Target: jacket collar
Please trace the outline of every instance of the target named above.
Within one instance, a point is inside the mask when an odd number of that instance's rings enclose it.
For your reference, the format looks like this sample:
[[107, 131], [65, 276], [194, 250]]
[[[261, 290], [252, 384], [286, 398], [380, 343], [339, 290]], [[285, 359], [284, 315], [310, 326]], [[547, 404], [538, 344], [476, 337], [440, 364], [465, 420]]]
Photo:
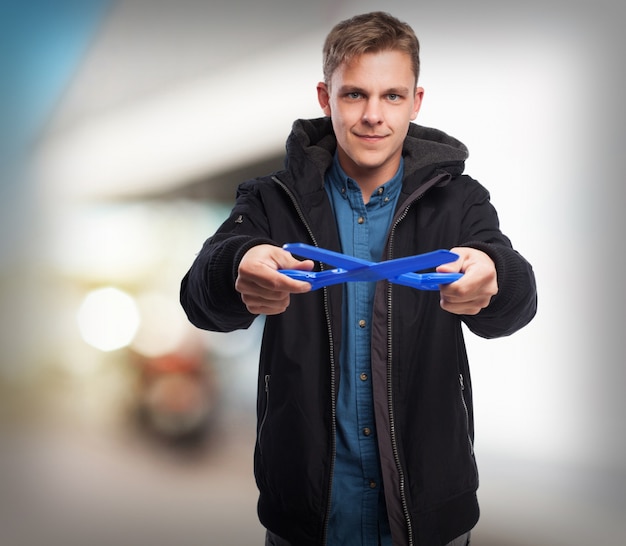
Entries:
[[[291, 172], [293, 179], [298, 181], [299, 193], [306, 193], [316, 191], [323, 187], [324, 174], [332, 163], [336, 147], [336, 141], [330, 117], [310, 119], [300, 119], [295, 121], [287, 141], [286, 148], [287, 154], [285, 164], [287, 170]], [[434, 173], [444, 171], [453, 176], [458, 176], [463, 172], [468, 150], [463, 143], [440, 130], [411, 123], [404, 144], [403, 155], [405, 163], [404, 172], [406, 185], [417, 187]], [[404, 190], [412, 191], [412, 187]]]

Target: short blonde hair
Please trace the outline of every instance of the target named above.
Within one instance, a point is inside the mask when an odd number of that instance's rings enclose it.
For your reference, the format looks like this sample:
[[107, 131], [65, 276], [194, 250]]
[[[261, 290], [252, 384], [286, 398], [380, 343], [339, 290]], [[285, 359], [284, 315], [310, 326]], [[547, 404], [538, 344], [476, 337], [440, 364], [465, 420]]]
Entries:
[[341, 64], [365, 53], [373, 53], [390, 50], [397, 50], [407, 53], [411, 59], [416, 85], [419, 77], [420, 67], [420, 61], [419, 57], [420, 47], [418, 39], [413, 30], [408, 24], [401, 21], [386, 12], [377, 11], [359, 15], [345, 20], [335, 25], [327, 36], [323, 48], [323, 72], [325, 83], [329, 85], [333, 73]]

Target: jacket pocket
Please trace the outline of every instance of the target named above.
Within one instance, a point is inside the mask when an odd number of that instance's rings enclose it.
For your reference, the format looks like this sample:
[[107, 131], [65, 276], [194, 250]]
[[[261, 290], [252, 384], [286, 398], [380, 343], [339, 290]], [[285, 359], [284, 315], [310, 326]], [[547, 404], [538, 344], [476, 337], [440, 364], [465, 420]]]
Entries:
[[267, 419], [269, 411], [270, 391], [270, 383], [271, 375], [267, 374], [264, 378], [264, 388], [265, 392], [264, 401], [264, 408], [259, 423], [257, 435], [257, 442], [260, 454], [262, 454], [262, 440], [263, 432]]
[[459, 374], [460, 396], [462, 405], [464, 413], [466, 434], [468, 443], [469, 451], [471, 455], [474, 455], [474, 447], [470, 432], [469, 413], [467, 403], [465, 397], [465, 383], [464, 378], [462, 373]]

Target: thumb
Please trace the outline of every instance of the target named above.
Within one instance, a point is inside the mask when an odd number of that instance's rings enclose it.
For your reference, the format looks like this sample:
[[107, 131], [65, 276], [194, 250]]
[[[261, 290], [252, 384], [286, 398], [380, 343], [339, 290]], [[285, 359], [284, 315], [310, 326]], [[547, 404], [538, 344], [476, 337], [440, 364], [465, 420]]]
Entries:
[[285, 269], [290, 269], [307, 271], [311, 271], [314, 266], [314, 261], [309, 259], [303, 260], [298, 260], [294, 256], [287, 252], [287, 256], [284, 265], [280, 268]]
[[[463, 264], [463, 257], [459, 254], [459, 258], [454, 261], [439, 265], [436, 269], [436, 272], [441, 273], [457, 273], [461, 271]], [[454, 249], [450, 250], [458, 255], [459, 253]]]

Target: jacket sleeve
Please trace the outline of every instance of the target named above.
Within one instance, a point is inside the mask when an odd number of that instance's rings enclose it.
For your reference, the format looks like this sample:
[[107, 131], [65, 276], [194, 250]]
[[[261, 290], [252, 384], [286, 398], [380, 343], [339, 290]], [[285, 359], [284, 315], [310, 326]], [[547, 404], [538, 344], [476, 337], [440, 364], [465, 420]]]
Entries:
[[463, 242], [459, 246], [471, 247], [485, 252], [495, 263], [498, 285], [498, 292], [492, 299], [489, 306], [476, 315], [466, 315], [461, 318], [471, 331], [480, 337], [491, 338], [507, 336], [517, 331], [529, 323], [536, 314], [537, 306], [537, 297], [536, 282], [532, 266], [521, 254], [514, 249], [508, 237], [501, 232], [497, 213], [490, 201], [490, 196], [486, 189], [476, 182], [467, 186], [470, 190], [466, 198], [465, 215], [463, 221]]
[[182, 280], [180, 290], [180, 302], [190, 322], [199, 328], [208, 330], [226, 332], [249, 327], [257, 316], [248, 311], [235, 287], [239, 264], [246, 251], [259, 244], [275, 244], [267, 235], [267, 221], [260, 201], [256, 196], [252, 184], [243, 184], [239, 189], [236, 202], [229, 216], [213, 236], [206, 241]]

